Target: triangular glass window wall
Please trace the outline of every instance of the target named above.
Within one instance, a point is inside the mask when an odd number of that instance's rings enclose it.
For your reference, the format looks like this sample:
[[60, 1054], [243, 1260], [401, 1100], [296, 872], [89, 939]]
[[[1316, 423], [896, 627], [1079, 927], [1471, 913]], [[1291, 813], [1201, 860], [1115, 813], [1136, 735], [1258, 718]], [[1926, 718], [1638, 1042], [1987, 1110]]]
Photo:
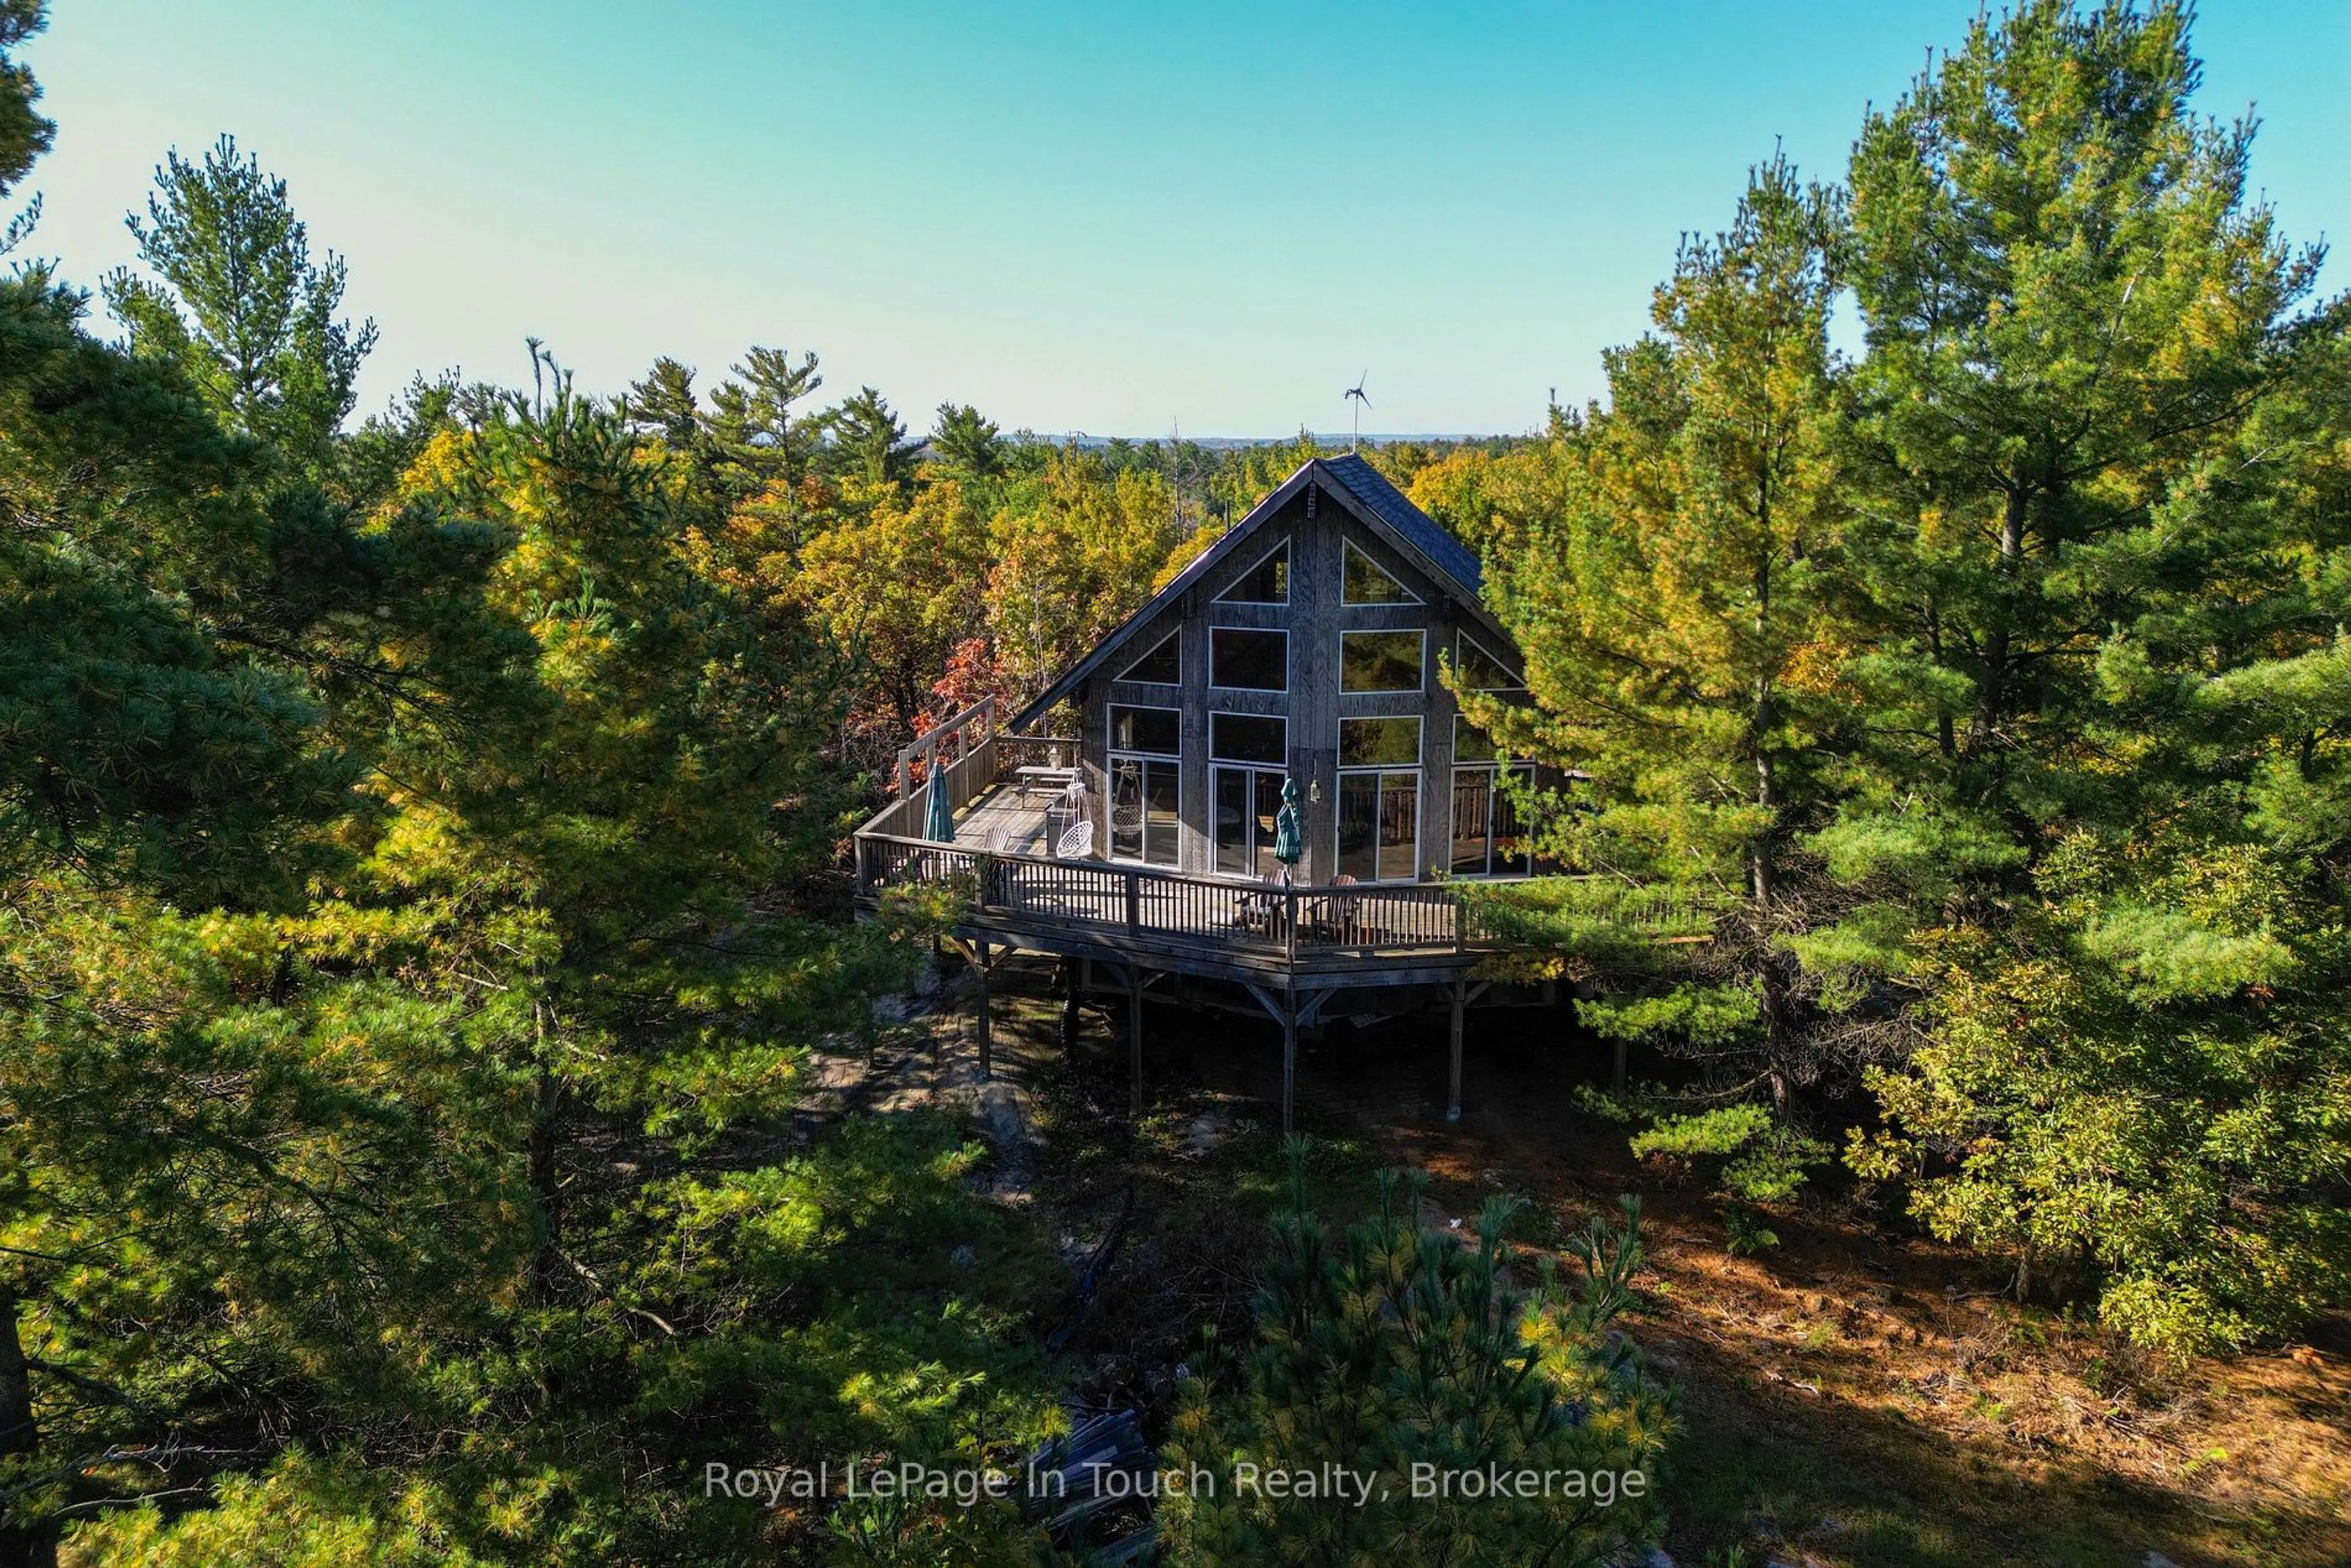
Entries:
[[1290, 599], [1290, 551], [1286, 541], [1246, 571], [1239, 580], [1218, 597], [1218, 601], [1287, 604]]
[[1397, 579], [1378, 565], [1351, 539], [1344, 543], [1343, 576], [1343, 602], [1349, 605], [1421, 602]]
[[1119, 673], [1115, 678], [1123, 681], [1176, 685], [1181, 682], [1180, 648], [1180, 630], [1171, 632]]

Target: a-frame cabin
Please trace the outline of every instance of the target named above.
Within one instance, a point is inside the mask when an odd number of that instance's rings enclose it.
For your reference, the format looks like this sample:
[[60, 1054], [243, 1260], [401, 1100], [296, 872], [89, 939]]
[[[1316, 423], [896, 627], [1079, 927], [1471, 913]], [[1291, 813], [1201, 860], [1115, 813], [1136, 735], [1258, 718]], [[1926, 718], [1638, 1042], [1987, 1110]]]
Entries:
[[[1475, 690], [1523, 690], [1517, 650], [1480, 601], [1479, 559], [1356, 455], [1309, 461], [1006, 726], [988, 701], [953, 716], [900, 754], [896, 799], [856, 834], [858, 901], [869, 909], [902, 887], [948, 887], [966, 900], [954, 933], [984, 978], [978, 1035], [984, 1071], [989, 1049], [985, 979], [998, 956], [1023, 949], [1069, 959], [1071, 1027], [1079, 997], [1105, 982], [1126, 994], [1136, 1109], [1143, 1101], [1142, 1008], [1145, 994], [1245, 995], [1282, 1027], [1284, 1045], [1283, 1124], [1290, 1124], [1297, 1032], [1327, 1010], [1395, 1012], [1433, 1003], [1450, 1012], [1450, 1114], [1459, 1113], [1464, 1009], [1489, 990], [1470, 972], [1499, 946], [1458, 884], [1530, 873], [1527, 845], [1497, 774], [1512, 766], [1465, 722], [1439, 671], [1441, 659]], [[1296, 783], [1304, 852], [1294, 869], [1275, 860], [1276, 819], [1285, 781]], [[1057, 735], [1035, 733], [1057, 713], [1075, 716]]]
[[1388, 883], [1527, 873], [1527, 851], [1505, 793], [1495, 789], [1495, 747], [1465, 723], [1439, 673], [1440, 656], [1476, 689], [1522, 688], [1517, 650], [1479, 599], [1480, 562], [1359, 455], [1309, 461], [1009, 724], [1021, 734], [1065, 702], [1074, 707], [1087, 785], [1104, 828], [1095, 850], [1108, 859], [1187, 873], [1260, 879], [1274, 873], [1273, 824], [1284, 779], [1299, 785], [1306, 852], [1296, 875], [1304, 883]]

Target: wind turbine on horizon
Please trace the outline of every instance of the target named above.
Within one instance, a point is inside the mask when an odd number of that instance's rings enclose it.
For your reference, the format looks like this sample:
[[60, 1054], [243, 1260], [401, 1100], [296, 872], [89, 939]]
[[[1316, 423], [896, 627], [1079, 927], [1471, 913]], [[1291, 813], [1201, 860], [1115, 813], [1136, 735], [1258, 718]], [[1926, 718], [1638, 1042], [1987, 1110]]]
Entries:
[[1354, 386], [1345, 391], [1343, 396], [1351, 403], [1351, 454], [1356, 452], [1360, 439], [1360, 412], [1371, 406], [1364, 387], [1368, 374], [1366, 367]]

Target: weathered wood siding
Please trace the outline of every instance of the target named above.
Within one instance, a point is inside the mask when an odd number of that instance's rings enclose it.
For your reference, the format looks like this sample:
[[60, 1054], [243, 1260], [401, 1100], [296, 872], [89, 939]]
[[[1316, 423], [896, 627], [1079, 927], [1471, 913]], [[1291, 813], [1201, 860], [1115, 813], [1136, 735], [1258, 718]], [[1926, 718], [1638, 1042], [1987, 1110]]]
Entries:
[[[1423, 720], [1417, 852], [1422, 881], [1447, 865], [1450, 853], [1454, 719], [1458, 707], [1439, 679], [1439, 656], [1452, 657], [1464, 618], [1450, 595], [1317, 485], [1307, 486], [1258, 529], [1256, 537], [1137, 629], [1119, 656], [1081, 686], [1078, 703], [1088, 776], [1098, 794], [1103, 854], [1109, 848], [1108, 709], [1113, 703], [1176, 708], [1181, 716], [1179, 870], [1211, 873], [1215, 865], [1209, 721], [1211, 712], [1278, 715], [1288, 719], [1288, 770], [1301, 789], [1307, 849], [1301, 881], [1326, 884], [1336, 872], [1339, 783], [1338, 727], [1341, 717], [1418, 716]], [[1421, 688], [1417, 693], [1350, 694], [1341, 692], [1341, 633], [1345, 631], [1418, 629], [1424, 631]], [[1280, 694], [1210, 689], [1210, 631], [1217, 626], [1279, 628], [1290, 635], [1289, 690]], [[1420, 603], [1346, 606], [1343, 601], [1343, 546], [1350, 541], [1420, 600]], [[1285, 606], [1221, 602], [1217, 598], [1284, 541], [1290, 549], [1290, 601]], [[1179, 626], [1183, 636], [1179, 686], [1120, 681], [1116, 673]], [[1492, 651], [1515, 664], [1515, 651], [1504, 646]]]

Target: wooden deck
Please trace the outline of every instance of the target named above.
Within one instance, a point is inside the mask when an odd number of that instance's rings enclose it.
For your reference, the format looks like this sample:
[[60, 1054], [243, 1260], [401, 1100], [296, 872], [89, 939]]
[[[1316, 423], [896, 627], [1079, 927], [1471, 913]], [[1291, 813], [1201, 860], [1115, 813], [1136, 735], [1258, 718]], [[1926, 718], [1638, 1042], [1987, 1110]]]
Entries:
[[1062, 861], [1031, 854], [994, 853], [962, 841], [953, 844], [869, 832], [858, 838], [860, 898], [872, 904], [894, 888], [953, 887], [968, 911], [958, 928], [1007, 944], [1073, 956], [1141, 961], [1173, 971], [1284, 986], [1394, 985], [1454, 978], [1498, 944], [1477, 929], [1473, 915], [1452, 890], [1437, 886], [1284, 887], [1093, 861]]
[[1057, 793], [1036, 789], [1022, 789], [1015, 780], [996, 782], [955, 816], [955, 841], [958, 846], [1040, 858], [1052, 858], [1059, 832], [1069, 820]]
[[[952, 934], [980, 972], [977, 1041], [983, 1075], [989, 1066], [988, 969], [1006, 950], [1024, 950], [1075, 959], [1074, 974], [1107, 977], [1126, 994], [1135, 1112], [1144, 1104], [1141, 1008], [1148, 987], [1186, 984], [1167, 977], [1197, 977], [1239, 988], [1283, 1030], [1283, 1127], [1290, 1126], [1297, 1037], [1334, 998], [1368, 988], [1432, 986], [1447, 998], [1450, 1018], [1449, 1114], [1460, 1113], [1464, 1010], [1491, 988], [1471, 977], [1475, 966], [1507, 945], [1481, 925], [1478, 902], [1462, 887], [1442, 883], [1285, 886], [1052, 853], [1062, 819], [1060, 795], [1017, 789], [1020, 768], [1069, 768], [1080, 759], [1075, 739], [1006, 736], [996, 731], [992, 701], [955, 716], [899, 755], [897, 798], [855, 833], [856, 900], [869, 913], [900, 891], [950, 891], [958, 910]], [[944, 785], [953, 815], [951, 841], [921, 837], [929, 779]], [[1679, 911], [1659, 907], [1660, 940], [1705, 939], [1670, 936]], [[1072, 1028], [1080, 985], [1074, 978], [1065, 996]]]
[[[1019, 767], [1071, 765], [1079, 754], [1073, 738], [1011, 737], [996, 732], [992, 705], [983, 703], [946, 722], [901, 755], [900, 796], [856, 833], [857, 898], [869, 910], [893, 889], [953, 886], [967, 902], [957, 931], [970, 939], [1299, 992], [1456, 980], [1498, 943], [1480, 930], [1458, 891], [1440, 884], [1289, 887], [1098, 860], [1054, 858], [1053, 844], [1067, 819], [1058, 794], [1017, 787]], [[925, 780], [935, 772], [946, 788], [954, 815], [951, 842], [920, 837], [927, 784], [916, 782], [916, 767]]]

